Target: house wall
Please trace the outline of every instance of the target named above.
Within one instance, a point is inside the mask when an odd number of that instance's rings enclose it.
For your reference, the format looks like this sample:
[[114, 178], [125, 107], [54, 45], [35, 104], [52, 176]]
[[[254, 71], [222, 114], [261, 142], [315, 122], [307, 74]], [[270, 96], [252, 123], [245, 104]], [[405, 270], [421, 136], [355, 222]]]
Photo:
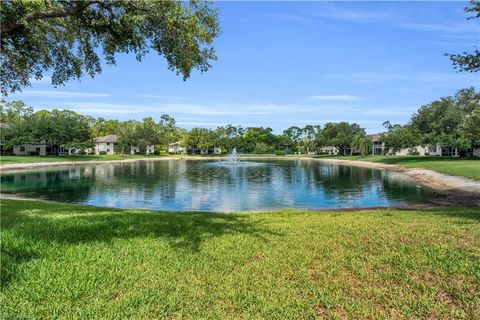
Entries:
[[442, 148], [438, 143], [436, 146], [431, 148], [432, 147], [427, 147], [428, 153], [428, 155], [433, 156], [441, 156], [442, 154]]
[[154, 145], [150, 145], [146, 147], [146, 154], [153, 154], [154, 152]]
[[25, 144], [18, 146], [14, 146], [13, 151], [14, 155], [27, 155], [32, 152], [39, 152], [39, 155], [45, 156], [46, 154], [46, 145], [44, 144]]
[[95, 152], [96, 154], [100, 154], [100, 152], [105, 152], [108, 154], [114, 154], [116, 150], [116, 144], [111, 142], [110, 143], [104, 142], [97, 142], [95, 145]]
[[[145, 150], [145, 154], [153, 154], [154, 152], [154, 145], [148, 145]], [[135, 146], [132, 146], [130, 149], [130, 154], [136, 154], [141, 152], [139, 147]]]
[[480, 157], [480, 148], [477, 148], [473, 150], [473, 156], [476, 157]]
[[185, 153], [186, 151], [187, 150], [183, 147], [177, 144], [173, 144], [168, 146], [168, 152], [171, 153]]
[[328, 153], [330, 155], [336, 155], [340, 152], [339, 151], [336, 147], [330, 146], [326, 146], [328, 147], [322, 147], [320, 150], [321, 153]]
[[425, 156], [428, 152], [428, 147], [417, 146], [413, 148], [412, 149], [408, 148], [403, 149], [395, 153], [395, 155], [402, 156], [410, 155], [412, 152], [416, 151], [418, 152], [420, 156]]

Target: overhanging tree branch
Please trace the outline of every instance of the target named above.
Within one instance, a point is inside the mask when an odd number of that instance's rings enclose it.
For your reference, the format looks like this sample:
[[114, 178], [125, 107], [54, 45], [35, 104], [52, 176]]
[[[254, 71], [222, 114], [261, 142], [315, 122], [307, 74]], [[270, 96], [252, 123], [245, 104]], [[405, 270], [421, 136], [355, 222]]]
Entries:
[[[56, 10], [50, 10], [39, 12], [35, 12], [25, 15], [25, 21], [27, 23], [36, 20], [48, 19], [53, 18], [58, 18], [77, 15], [87, 8], [89, 6], [96, 3], [99, 3], [99, 1], [91, 1], [87, 1], [77, 2], [77, 5], [73, 8], [65, 10], [60, 11]], [[24, 23], [12, 23], [8, 24], [2, 24], [0, 27], [0, 32], [8, 34], [13, 32], [24, 26]]]

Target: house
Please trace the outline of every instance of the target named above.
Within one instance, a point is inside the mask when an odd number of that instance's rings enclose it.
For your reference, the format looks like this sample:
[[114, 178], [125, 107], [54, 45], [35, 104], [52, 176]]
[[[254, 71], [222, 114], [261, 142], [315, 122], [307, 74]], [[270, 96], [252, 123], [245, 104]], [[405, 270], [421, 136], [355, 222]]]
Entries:
[[221, 149], [222, 148], [213, 146], [206, 149], [193, 148], [187, 149], [187, 153], [190, 154], [201, 154], [203, 155], [208, 154], [212, 154], [216, 155], [221, 154]]
[[50, 143], [46, 140], [43, 140], [38, 143], [26, 143], [13, 147], [13, 154], [18, 155], [38, 155], [42, 156], [51, 155], [58, 155], [60, 151], [63, 151], [63, 149], [57, 145]]
[[370, 134], [366, 135], [372, 140], [372, 155], [380, 155], [384, 154], [385, 146], [384, 142], [383, 141], [383, 134], [379, 133], [377, 134]]
[[472, 155], [474, 157], [480, 157], [480, 148], [475, 148], [474, 150], [473, 148]]
[[180, 142], [174, 142], [176, 143], [172, 143], [168, 144], [168, 153], [173, 154], [182, 154], [186, 152], [186, 148], [182, 146], [182, 143]]
[[419, 145], [415, 147], [411, 148], [405, 148], [400, 150], [394, 153], [391, 149], [387, 152], [385, 148], [385, 144], [383, 141], [383, 137], [386, 133], [378, 133], [376, 134], [371, 134], [367, 135], [372, 141], [372, 155], [381, 155], [386, 154], [402, 156], [411, 155], [428, 155], [429, 150], [428, 147], [423, 147]]
[[337, 147], [333, 146], [328, 146], [320, 148], [319, 152], [323, 154], [336, 155], [339, 153], [339, 149]]
[[[118, 135], [106, 135], [108, 136], [99, 137], [94, 139], [95, 145], [94, 150], [96, 154], [114, 154], [119, 152], [118, 147]], [[124, 150], [124, 152], [132, 154], [137, 154], [141, 152], [140, 148], [137, 146], [131, 146], [129, 150]], [[154, 154], [154, 145], [148, 145], [145, 149], [145, 154]]]
[[414, 155], [418, 155], [423, 156], [428, 155], [429, 149], [428, 147], [423, 147], [419, 145], [420, 146], [418, 146], [411, 148], [405, 148], [398, 151], [393, 154], [396, 155], [401, 156]]
[[99, 137], [94, 139], [95, 146], [94, 149], [94, 153], [97, 154], [113, 154], [117, 152], [117, 142], [118, 138], [117, 135], [106, 135], [108, 136]]
[[209, 147], [207, 150], [207, 154], [221, 154], [221, 148], [219, 147]]

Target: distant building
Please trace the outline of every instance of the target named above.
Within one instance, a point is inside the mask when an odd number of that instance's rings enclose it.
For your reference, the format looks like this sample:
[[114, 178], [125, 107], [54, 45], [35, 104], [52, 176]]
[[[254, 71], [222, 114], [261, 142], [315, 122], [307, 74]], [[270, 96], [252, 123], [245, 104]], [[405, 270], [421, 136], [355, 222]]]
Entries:
[[[94, 139], [95, 145], [94, 150], [95, 154], [114, 154], [119, 152], [122, 150], [118, 150], [118, 135], [106, 135], [108, 136], [99, 137]], [[129, 150], [126, 150], [126, 153], [136, 154], [141, 152], [140, 148], [136, 146], [131, 146]], [[154, 145], [148, 145], [145, 150], [145, 154], [154, 154]]]
[[379, 134], [371, 134], [367, 135], [372, 141], [372, 155], [380, 155], [384, 154], [385, 149], [385, 145], [383, 141], [383, 134], [381, 133], [377, 133]]
[[208, 154], [212, 154], [216, 155], [221, 154], [221, 149], [222, 148], [213, 146], [206, 149], [193, 148], [187, 149], [186, 150], [188, 154], [201, 154], [203, 155]]
[[38, 143], [26, 143], [13, 147], [13, 154], [18, 155], [38, 155], [42, 156], [51, 155], [58, 155], [59, 151], [63, 151], [63, 148], [60, 147], [45, 140], [43, 140]]
[[95, 154], [99, 154], [103, 153], [108, 154], [113, 154], [117, 152], [117, 142], [118, 138], [117, 135], [106, 135], [108, 136], [99, 137], [94, 139], [95, 146], [94, 148]]
[[334, 146], [327, 146], [320, 148], [319, 152], [324, 154], [335, 155], [339, 154], [339, 152], [340, 152], [338, 148]]
[[181, 142], [174, 142], [176, 143], [172, 143], [168, 144], [168, 153], [173, 154], [181, 154], [186, 153], [186, 148], [184, 147], [183, 146]]

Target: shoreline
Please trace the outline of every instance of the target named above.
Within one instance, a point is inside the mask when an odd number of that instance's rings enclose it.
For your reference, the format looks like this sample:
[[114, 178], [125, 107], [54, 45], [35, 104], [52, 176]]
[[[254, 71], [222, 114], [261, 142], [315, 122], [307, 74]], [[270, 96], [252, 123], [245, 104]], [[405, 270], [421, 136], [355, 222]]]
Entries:
[[[450, 206], [453, 204], [459, 205], [480, 206], [480, 181], [458, 176], [453, 176], [427, 169], [402, 167], [402, 166], [377, 162], [371, 162], [359, 160], [335, 159], [327, 159], [303, 157], [286, 157], [282, 156], [272, 157], [253, 156], [251, 157], [239, 157], [243, 160], [288, 160], [317, 161], [325, 163], [341, 165], [354, 166], [366, 168], [399, 172], [411, 178], [418, 184], [432, 189], [443, 197], [438, 204], [442, 206]], [[199, 157], [183, 156], [181, 157], [166, 157], [144, 158], [97, 161], [72, 161], [33, 163], [25, 163], [0, 165], [0, 173], [26, 171], [31, 171], [36, 169], [53, 168], [66, 168], [81, 165], [94, 164], [92, 165], [115, 163], [131, 163], [141, 161], [193, 160], [202, 161], [227, 159], [223, 157]]]

